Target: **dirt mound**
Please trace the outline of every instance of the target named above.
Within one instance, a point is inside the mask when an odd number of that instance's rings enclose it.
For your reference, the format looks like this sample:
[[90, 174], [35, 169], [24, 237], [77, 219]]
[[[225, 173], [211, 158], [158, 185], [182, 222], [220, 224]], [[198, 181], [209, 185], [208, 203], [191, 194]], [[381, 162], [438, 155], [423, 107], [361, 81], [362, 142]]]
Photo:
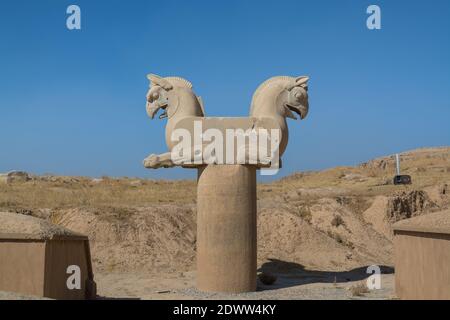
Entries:
[[438, 206], [442, 208], [448, 207], [450, 198], [449, 195], [449, 188], [447, 183], [443, 183], [435, 186], [431, 186], [424, 189], [424, 190], [428, 195], [433, 202]]
[[374, 230], [388, 239], [392, 240], [393, 234], [391, 228], [391, 224], [386, 214], [388, 206], [388, 197], [384, 196], [377, 196], [374, 200], [372, 204], [363, 214], [363, 218], [367, 223], [371, 225]]
[[318, 231], [311, 225], [301, 218], [283, 210], [274, 211], [265, 210], [258, 216], [258, 259], [260, 263], [265, 261], [274, 259], [299, 264], [310, 269], [326, 270], [327, 269], [342, 269], [355, 267], [363, 262], [357, 255], [352, 259], [348, 259], [349, 248], [344, 243], [339, 243], [324, 233]]
[[142, 270], [149, 272], [184, 270], [190, 270], [194, 264], [196, 233], [195, 214], [190, 206], [161, 205], [153, 207], [139, 208], [124, 208], [78, 209], [60, 210], [53, 213], [50, 218], [53, 222], [89, 236], [94, 266], [96, 270], [117, 271]]
[[421, 214], [427, 211], [437, 208], [437, 205], [433, 202], [425, 191], [419, 190], [415, 190], [408, 192], [403, 192], [388, 199], [387, 210], [386, 214], [390, 222], [394, 223], [401, 220], [410, 218]]
[[70, 236], [79, 235], [63, 227], [54, 225], [45, 220], [30, 216], [20, 214], [5, 212], [0, 212], [0, 234], [6, 235], [17, 236], [27, 239], [51, 239], [62, 236]]
[[[302, 190], [297, 196], [293, 193], [282, 198], [265, 199], [258, 204], [260, 211], [258, 218], [258, 243], [260, 260], [274, 259], [296, 263], [311, 269], [324, 270], [333, 270], [338, 268], [347, 269], [375, 263], [388, 265], [392, 264], [392, 244], [390, 239], [379, 233], [365, 221], [362, 214], [371, 203], [360, 197], [346, 196], [341, 196], [333, 198], [317, 198], [316, 192], [310, 193], [311, 198], [305, 197], [306, 192]], [[385, 211], [382, 211], [381, 216], [385, 216]], [[320, 192], [321, 195], [330, 194]]]
[[389, 264], [392, 263], [392, 254], [390, 241], [378, 233], [368, 224], [364, 220], [362, 215], [357, 214], [342, 203], [340, 198], [336, 199], [320, 199], [311, 209], [312, 218], [311, 223], [316, 229], [321, 231], [326, 234], [337, 242], [347, 247], [347, 255], [350, 253], [353, 257], [358, 256], [366, 263]]

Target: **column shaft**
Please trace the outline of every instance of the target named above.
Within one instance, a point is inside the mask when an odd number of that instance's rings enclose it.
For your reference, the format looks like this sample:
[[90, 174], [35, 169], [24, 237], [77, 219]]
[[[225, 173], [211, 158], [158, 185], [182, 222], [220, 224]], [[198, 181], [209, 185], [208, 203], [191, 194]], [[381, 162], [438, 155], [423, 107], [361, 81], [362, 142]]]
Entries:
[[257, 245], [256, 216], [256, 168], [251, 166], [237, 165], [210, 165], [198, 169], [197, 208], [197, 285], [200, 290], [214, 292], [230, 292], [234, 293], [256, 291]]

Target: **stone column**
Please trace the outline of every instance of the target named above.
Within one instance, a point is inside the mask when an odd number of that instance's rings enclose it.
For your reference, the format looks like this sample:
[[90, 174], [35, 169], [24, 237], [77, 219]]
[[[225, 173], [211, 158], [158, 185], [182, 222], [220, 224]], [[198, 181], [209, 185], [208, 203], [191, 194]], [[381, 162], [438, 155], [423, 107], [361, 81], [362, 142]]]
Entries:
[[197, 285], [200, 290], [212, 292], [228, 292], [233, 293], [256, 291], [257, 248], [256, 215], [256, 170], [255, 166], [233, 165], [208, 165], [198, 169], [197, 208]]

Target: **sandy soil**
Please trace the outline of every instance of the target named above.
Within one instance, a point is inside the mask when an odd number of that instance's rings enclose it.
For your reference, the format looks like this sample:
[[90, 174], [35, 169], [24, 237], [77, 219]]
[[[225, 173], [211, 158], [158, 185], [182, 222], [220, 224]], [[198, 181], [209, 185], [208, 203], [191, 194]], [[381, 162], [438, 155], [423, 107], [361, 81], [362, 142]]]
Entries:
[[99, 289], [100, 299], [156, 299], [160, 300], [181, 299], [223, 299], [228, 300], [241, 299], [258, 300], [262, 299], [301, 300], [307, 299], [332, 300], [365, 299], [395, 299], [394, 290], [394, 277], [391, 269], [386, 269], [381, 279], [381, 290], [372, 290], [360, 296], [353, 296], [351, 288], [365, 282], [367, 275], [363, 269], [358, 269], [350, 272], [296, 272], [284, 274], [277, 274], [277, 281], [274, 285], [268, 286], [258, 282], [257, 292], [238, 294], [208, 293], [198, 291], [195, 287], [195, 272], [191, 272], [150, 275], [140, 274], [112, 273], [106, 274], [100, 273], [95, 276]]
[[[195, 300], [199, 299], [218, 300], [263, 300], [267, 299], [282, 300], [360, 300], [377, 300], [396, 299], [394, 291], [394, 275], [387, 269], [387, 274], [383, 274], [381, 278], [381, 288], [377, 290], [371, 290], [359, 296], [354, 295], [352, 288], [365, 283], [363, 279], [367, 276], [362, 269], [343, 273], [328, 272], [330, 273], [279, 274], [276, 284], [268, 286], [258, 282], [257, 292], [237, 294], [209, 293], [198, 291], [195, 287], [195, 272], [160, 274], [155, 275], [132, 273], [96, 273], [96, 280], [99, 290], [97, 299], [108, 300], [112, 299], [149, 300]], [[0, 291], [0, 300], [40, 300], [45, 298]]]

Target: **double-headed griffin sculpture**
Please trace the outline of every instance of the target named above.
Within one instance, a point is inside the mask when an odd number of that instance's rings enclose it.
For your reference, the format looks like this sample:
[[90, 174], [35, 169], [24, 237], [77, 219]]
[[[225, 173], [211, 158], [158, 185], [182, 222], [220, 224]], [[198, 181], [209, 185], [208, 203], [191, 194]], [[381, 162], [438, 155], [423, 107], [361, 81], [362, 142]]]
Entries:
[[[308, 77], [304, 76], [297, 77], [281, 76], [273, 77], [262, 83], [254, 93], [251, 104], [249, 117], [243, 118], [205, 117], [205, 113], [202, 99], [194, 93], [192, 83], [180, 77], [168, 77], [164, 78], [151, 74], [147, 77], [150, 81], [150, 88], [147, 94], [147, 113], [153, 119], [160, 109], [164, 111], [159, 115], [159, 119], [168, 118], [165, 136], [169, 152], [157, 155], [153, 154], [144, 159], [144, 167], [149, 168], [172, 167], [177, 165], [189, 167], [205, 164], [221, 164], [222, 158], [207, 159], [208, 155], [203, 153], [206, 144], [203, 140], [200, 145], [195, 142], [194, 129], [194, 121], [200, 121], [203, 132], [209, 129], [219, 130], [223, 137], [227, 137], [226, 130], [231, 130], [245, 132], [259, 132], [259, 129], [274, 130], [279, 130], [279, 140], [269, 154], [255, 151], [257, 159], [252, 163], [249, 155], [253, 146], [246, 142], [243, 150], [234, 150], [232, 155], [236, 164], [254, 164], [260, 167], [266, 167], [278, 159], [273, 158], [275, 154], [281, 157], [286, 149], [288, 138], [288, 129], [286, 118], [297, 119], [295, 112], [304, 120], [308, 112]], [[173, 134], [176, 129], [187, 129], [191, 134], [192, 151], [179, 154], [171, 152], [175, 145], [179, 142]], [[196, 155], [203, 154], [203, 158], [196, 162]], [[222, 152], [226, 153], [225, 146]], [[269, 142], [271, 137], [269, 132]]]
[[256, 211], [256, 170], [277, 169], [288, 142], [288, 128], [286, 118], [296, 119], [296, 113], [302, 120], [306, 117], [308, 110], [308, 76], [296, 77], [280, 76], [271, 78], [260, 85], [254, 94], [251, 104], [249, 117], [234, 118], [222, 117], [206, 117], [202, 100], [193, 92], [192, 83], [176, 76], [163, 78], [155, 75], [149, 75], [150, 89], [147, 94], [147, 113], [152, 119], [159, 113], [159, 119], [168, 118], [165, 136], [169, 152], [157, 155], [152, 154], [143, 161], [146, 168], [155, 168], [179, 166], [198, 169], [197, 190], [197, 287], [203, 291], [240, 293], [256, 290], [257, 250]]

